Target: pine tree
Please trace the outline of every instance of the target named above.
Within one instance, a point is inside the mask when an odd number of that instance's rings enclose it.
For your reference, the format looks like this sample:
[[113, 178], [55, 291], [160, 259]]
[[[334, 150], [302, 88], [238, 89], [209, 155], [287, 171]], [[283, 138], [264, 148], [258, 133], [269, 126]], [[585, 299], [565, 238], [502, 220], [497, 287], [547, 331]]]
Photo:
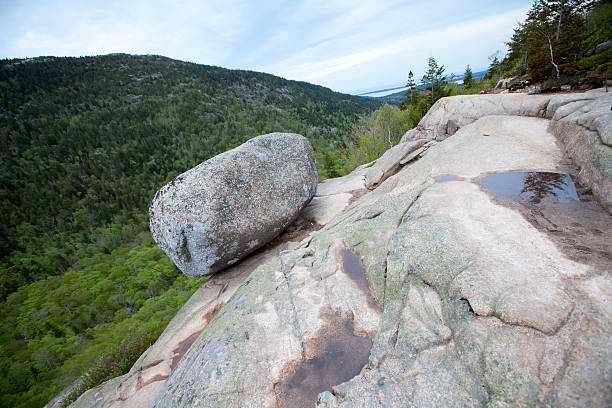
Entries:
[[494, 77], [496, 73], [499, 75], [499, 80], [501, 80], [502, 75], [502, 71], [500, 62], [499, 57], [500, 52], [498, 51], [497, 51], [487, 58], [490, 60], [490, 65], [488, 69], [487, 77], [492, 78]]
[[402, 109], [410, 105], [414, 102], [414, 92], [416, 88], [416, 84], [414, 80], [414, 75], [410, 69], [408, 76], [408, 80], [406, 84], [407, 91], [405, 92], [406, 99], [399, 104]]
[[436, 101], [435, 93], [440, 87], [444, 82], [443, 74], [445, 70], [444, 65], [438, 65], [438, 64], [434, 57], [429, 57], [428, 64], [428, 68], [422, 79], [421, 79], [423, 83], [428, 84], [428, 89], [431, 89], [431, 100], [432, 104]]
[[594, 46], [588, 42], [588, 38], [595, 29], [587, 27], [587, 20], [590, 13], [593, 9], [603, 7], [604, 2], [598, 2], [591, 0], [536, 0], [528, 12], [526, 20], [521, 23], [508, 43], [509, 52], [504, 61], [504, 67], [513, 68], [515, 73], [522, 74], [527, 73], [532, 79], [537, 81], [552, 77], [558, 78], [562, 75], [574, 75], [579, 71], [588, 70], [587, 66], [577, 63], [584, 56], [585, 48]]
[[463, 84], [464, 88], [468, 88], [472, 86], [473, 82], [473, 78], [472, 71], [469, 65], [467, 65], [464, 75]]

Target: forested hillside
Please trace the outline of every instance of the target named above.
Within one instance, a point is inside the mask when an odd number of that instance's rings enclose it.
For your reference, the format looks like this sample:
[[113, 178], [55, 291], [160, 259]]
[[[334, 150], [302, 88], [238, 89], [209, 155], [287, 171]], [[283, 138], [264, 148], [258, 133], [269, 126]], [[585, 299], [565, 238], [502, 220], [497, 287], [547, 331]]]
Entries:
[[[153, 341], [189, 295], [203, 282], [184, 278], [153, 243], [148, 232], [147, 204], [156, 190], [171, 178], [214, 155], [238, 145], [256, 135], [276, 131], [298, 132], [308, 137], [320, 159], [329, 151], [337, 151], [359, 115], [379, 107], [379, 101], [336, 93], [322, 87], [255, 72], [231, 70], [187, 63], [157, 56], [110, 55], [97, 57], [73, 58], [44, 57], [28, 60], [0, 60], [0, 181], [0, 313], [2, 328], [0, 335], [0, 406], [41, 406], [103, 356], [115, 358], [114, 375], [128, 367], [147, 342]], [[131, 336], [141, 342], [128, 357], [117, 352]]]

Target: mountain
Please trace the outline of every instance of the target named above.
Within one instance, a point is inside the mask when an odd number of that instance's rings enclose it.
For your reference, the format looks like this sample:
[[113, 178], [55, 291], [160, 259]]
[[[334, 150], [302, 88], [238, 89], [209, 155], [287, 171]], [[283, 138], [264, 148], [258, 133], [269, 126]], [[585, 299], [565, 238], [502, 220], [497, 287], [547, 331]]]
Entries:
[[[128, 361], [154, 340], [182, 304], [203, 281], [187, 281], [153, 243], [148, 230], [148, 204], [154, 192], [168, 180], [207, 159], [236, 146], [257, 135], [277, 131], [300, 133], [309, 139], [318, 155], [337, 148], [358, 116], [380, 107], [380, 101], [333, 92], [326, 88], [302, 82], [290, 81], [268, 74], [187, 63], [159, 56], [115, 55], [75, 58], [38, 57], [33, 59], [0, 61], [0, 300], [1, 335], [0, 382], [2, 406], [41, 406], [101, 357], [120, 355]], [[121, 348], [133, 350], [128, 358], [118, 353]], [[123, 342], [130, 338], [141, 343], [127, 347]]]

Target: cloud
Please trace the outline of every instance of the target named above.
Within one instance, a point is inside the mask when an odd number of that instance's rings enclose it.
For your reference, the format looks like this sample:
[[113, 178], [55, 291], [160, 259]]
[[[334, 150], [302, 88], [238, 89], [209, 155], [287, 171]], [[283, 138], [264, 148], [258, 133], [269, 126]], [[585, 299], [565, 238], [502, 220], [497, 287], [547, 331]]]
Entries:
[[[494, 15], [462, 22], [433, 30], [411, 35], [397, 35], [363, 45], [359, 50], [352, 50], [345, 47], [345, 39], [330, 41], [299, 52], [266, 67], [270, 71], [291, 79], [300, 79], [325, 84], [337, 79], [338, 75], [350, 76], [360, 66], [377, 67], [376, 72], [383, 72], [380, 61], [391, 64], [402, 65], [407, 72], [407, 65], [417, 60], [420, 70], [412, 68], [419, 78], [429, 56], [433, 55], [440, 60], [456, 59], [464, 51], [471, 56], [475, 47], [480, 50], [480, 61], [471, 61], [472, 65], [486, 62], [486, 57], [500, 47], [505, 47], [503, 42], [508, 39], [516, 22], [522, 19], [527, 9], [522, 7]], [[462, 62], [458, 64], [452, 62], [449, 68], [454, 69], [460, 66], [465, 67], [462, 58], [457, 59]], [[327, 58], [320, 57], [327, 54]], [[382, 82], [388, 83], [389, 79]], [[356, 40], [351, 38], [351, 42]]]
[[194, 60], [203, 55], [214, 60], [221, 60], [245, 33], [249, 20], [249, 14], [238, 1], [197, 1], [183, 2], [179, 5], [168, 1], [153, 3], [145, 1], [134, 1], [114, 2], [108, 4], [99, 2], [73, 3], [58, 3], [56, 8], [52, 10], [45, 5], [33, 5], [28, 11], [28, 18], [20, 24], [11, 23], [13, 31], [2, 46], [3, 54], [19, 56], [54, 55], [93, 55], [113, 52], [156, 53]]
[[522, 18], [530, 0], [475, 0], [462, 4], [453, 0], [297, 0], [293, 2], [274, 0], [247, 1], [243, 0], [190, 0], [179, 2], [164, 0], [107, 0], [100, 2], [77, 0], [55, 1], [31, 0], [27, 2], [0, 2], [0, 57], [28, 57], [42, 55], [75, 56], [121, 52], [141, 54], [158, 54], [193, 62], [268, 72], [293, 79], [310, 81], [344, 91], [402, 81], [406, 70], [424, 66], [429, 55], [433, 55], [454, 70], [469, 63], [474, 67], [485, 62], [488, 55], [503, 46], [503, 41], [508, 39], [516, 22]]

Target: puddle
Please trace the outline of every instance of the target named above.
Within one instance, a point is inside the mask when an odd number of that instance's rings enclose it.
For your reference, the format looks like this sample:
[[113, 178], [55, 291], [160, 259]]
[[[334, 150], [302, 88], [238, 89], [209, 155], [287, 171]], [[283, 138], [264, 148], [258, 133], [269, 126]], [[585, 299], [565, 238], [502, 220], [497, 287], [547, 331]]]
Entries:
[[579, 200], [576, 187], [568, 174], [545, 172], [510, 172], [488, 175], [476, 181], [487, 190], [494, 193], [495, 202], [518, 211], [533, 226], [548, 237], [566, 257], [575, 261], [593, 266], [593, 271], [607, 271], [612, 263], [612, 246], [608, 243], [612, 242], [612, 216], [593, 199], [583, 196]]
[[516, 201], [526, 201], [537, 204], [543, 201], [552, 202], [564, 203], [572, 201], [579, 201], [575, 186], [570, 176], [564, 173], [542, 172], [507, 172], [488, 175], [477, 180], [476, 182], [491, 192], [511, 198]]
[[363, 293], [367, 296], [368, 304], [378, 310], [380, 310], [380, 308], [373, 296], [370, 289], [368, 281], [366, 277], [365, 270], [361, 263], [361, 262], [357, 255], [350, 250], [343, 247], [340, 251], [342, 259], [342, 269], [352, 281], [354, 281]]
[[314, 339], [310, 340], [306, 347], [317, 351], [317, 355], [311, 359], [301, 362], [289, 376], [275, 386], [275, 390], [280, 400], [281, 407], [288, 408], [315, 407], [319, 393], [326, 391], [332, 391], [332, 387], [347, 381], [359, 374], [361, 370], [367, 363], [373, 342], [369, 336], [356, 336], [352, 316], [343, 316], [338, 312], [330, 312], [323, 317], [328, 321], [317, 333]]
[[435, 182], [442, 183], [440, 182], [458, 181], [462, 179], [452, 175], [443, 175], [434, 178]]

